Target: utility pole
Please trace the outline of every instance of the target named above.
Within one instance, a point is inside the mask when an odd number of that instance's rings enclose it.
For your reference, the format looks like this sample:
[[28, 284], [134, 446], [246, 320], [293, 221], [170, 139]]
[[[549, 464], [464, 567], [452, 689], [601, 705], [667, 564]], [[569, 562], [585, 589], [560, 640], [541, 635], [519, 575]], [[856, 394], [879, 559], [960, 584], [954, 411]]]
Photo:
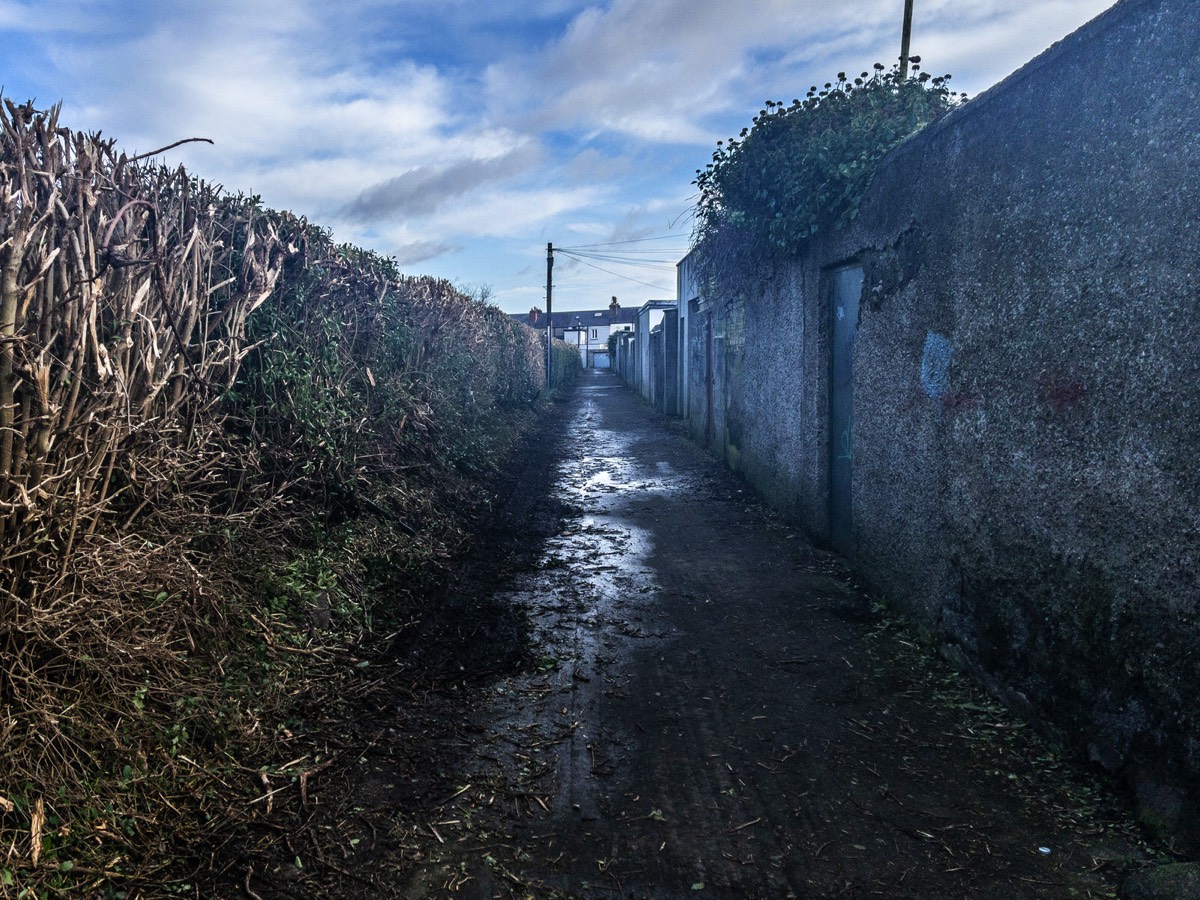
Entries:
[[546, 293], [547, 338], [546, 377], [546, 387], [548, 393], [551, 389], [552, 349], [553, 334], [552, 317], [552, 289], [553, 247], [552, 242], [547, 243], [547, 270]]
[[910, 45], [914, 0], [905, 0], [905, 5], [900, 62], [900, 77], [903, 81], [908, 78]]

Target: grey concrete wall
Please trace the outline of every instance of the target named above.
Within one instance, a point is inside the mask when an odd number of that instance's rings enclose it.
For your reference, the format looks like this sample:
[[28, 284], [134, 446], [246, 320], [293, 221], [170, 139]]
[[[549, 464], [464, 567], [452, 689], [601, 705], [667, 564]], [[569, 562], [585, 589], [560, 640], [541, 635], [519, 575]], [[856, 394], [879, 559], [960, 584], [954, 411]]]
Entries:
[[613, 367], [617, 375], [628, 384], [632, 386], [635, 375], [636, 363], [636, 337], [630, 333], [621, 333], [616, 342]]
[[692, 372], [692, 355], [689, 343], [691, 334], [698, 324], [695, 318], [699, 295], [699, 289], [696, 270], [696, 261], [690, 253], [677, 264], [676, 297], [678, 306], [679, 326], [677, 357], [678, 361], [678, 384], [677, 415], [685, 417], [690, 415]]
[[720, 318], [722, 374], [715, 411], [723, 423], [715, 449], [817, 538], [828, 534], [828, 270], [855, 261], [866, 274], [854, 361], [853, 564], [867, 583], [909, 609], [958, 657], [1014, 703], [1055, 728], [1096, 761], [1128, 777], [1147, 820], [1200, 846], [1200, 608], [1200, 113], [1200, 5], [1192, 0], [1126, 0], [992, 90], [903, 145], [885, 160], [852, 228], [819, 244], [754, 297], [704, 299]]
[[724, 408], [725, 430], [724, 453], [729, 464], [747, 477], [772, 504], [822, 540], [828, 533], [828, 448], [827, 407], [828, 361], [825, 355], [827, 309], [820, 297], [819, 271], [787, 266], [753, 298], [725, 303], [726, 331], [736, 336], [727, 343], [726, 374], [723, 394], [730, 397]]
[[675, 416], [679, 415], [679, 342], [680, 320], [678, 309], [667, 309], [662, 322], [662, 366], [658, 376], [659, 384], [657, 388], [656, 405], [663, 414]]
[[657, 324], [656, 317], [652, 316], [653, 311], [647, 306], [639, 310], [636, 326], [638, 338], [636, 346], [637, 358], [632, 386], [643, 399], [649, 400], [651, 395], [650, 378], [650, 361], [652, 349], [651, 332], [653, 325]]
[[657, 406], [661, 397], [663, 380], [664, 350], [663, 331], [660, 327], [649, 334], [649, 365], [645, 387], [644, 397], [651, 404]]
[[690, 324], [685, 349], [688, 359], [687, 371], [688, 383], [688, 406], [684, 413], [690, 436], [700, 442], [706, 442], [706, 426], [708, 406], [707, 388], [708, 368], [706, 344], [710, 313], [708, 307], [697, 298], [688, 302], [688, 320]]

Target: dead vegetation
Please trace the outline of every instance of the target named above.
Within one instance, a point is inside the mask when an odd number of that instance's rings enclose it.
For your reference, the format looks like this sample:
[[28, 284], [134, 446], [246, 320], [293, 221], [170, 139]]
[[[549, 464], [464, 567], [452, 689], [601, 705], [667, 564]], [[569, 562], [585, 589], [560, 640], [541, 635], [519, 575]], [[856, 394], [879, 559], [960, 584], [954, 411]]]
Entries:
[[5, 102], [0, 114], [0, 849], [0, 895], [119, 894], [192, 889], [179, 850], [231, 824], [262, 789], [261, 776], [290, 711], [382, 624], [403, 623], [407, 604], [443, 577], [447, 559], [470, 538], [463, 522], [485, 504], [480, 489], [529, 417], [544, 375], [536, 336], [443, 282], [401, 276], [389, 260], [333, 242], [319, 227], [173, 170], [128, 157], [110, 140], [64, 129], [57, 113]]

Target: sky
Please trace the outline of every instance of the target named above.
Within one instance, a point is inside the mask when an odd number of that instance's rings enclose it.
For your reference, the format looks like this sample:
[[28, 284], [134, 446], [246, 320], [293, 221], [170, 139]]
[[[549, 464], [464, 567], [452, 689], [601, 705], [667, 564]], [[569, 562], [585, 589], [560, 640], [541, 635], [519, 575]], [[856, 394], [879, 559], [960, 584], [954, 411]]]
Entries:
[[[268, 207], [290, 210], [332, 231], [335, 238], [394, 257], [405, 273], [442, 277], [512, 313], [545, 306], [546, 243], [555, 245], [554, 310], [600, 309], [615, 295], [624, 307], [675, 296], [675, 264], [690, 246], [696, 170], [706, 166], [718, 141], [739, 133], [768, 99], [788, 102], [845, 71], [853, 75], [898, 58], [904, 0], [322, 0], [0, 0], [0, 94], [18, 103], [33, 99], [40, 109], [62, 102], [64, 126], [112, 137], [132, 156], [192, 137], [211, 139], [165, 151], [159, 159], [234, 192], [260, 195]], [[952, 74], [951, 87], [975, 96], [1113, 4], [1111, 0], [915, 0], [912, 51], [929, 74]]]

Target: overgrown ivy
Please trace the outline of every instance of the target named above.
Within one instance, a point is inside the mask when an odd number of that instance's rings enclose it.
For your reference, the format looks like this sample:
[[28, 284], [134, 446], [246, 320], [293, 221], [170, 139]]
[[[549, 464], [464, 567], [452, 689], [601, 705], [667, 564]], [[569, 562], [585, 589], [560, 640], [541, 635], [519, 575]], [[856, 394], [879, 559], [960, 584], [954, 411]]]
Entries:
[[796, 256], [811, 237], [851, 221], [882, 156], [902, 141], [966, 98], [949, 89], [950, 75], [934, 77], [919, 71], [919, 57], [913, 57], [912, 74], [901, 75], [898, 66], [887, 72], [882, 64], [852, 80], [843, 72], [822, 88], [813, 85], [804, 100], [794, 99], [790, 105], [770, 100], [737, 139], [719, 143], [710, 164], [698, 171], [695, 183], [699, 189], [695, 238], [698, 245], [722, 243], [715, 236], [730, 229], [782, 256]]

